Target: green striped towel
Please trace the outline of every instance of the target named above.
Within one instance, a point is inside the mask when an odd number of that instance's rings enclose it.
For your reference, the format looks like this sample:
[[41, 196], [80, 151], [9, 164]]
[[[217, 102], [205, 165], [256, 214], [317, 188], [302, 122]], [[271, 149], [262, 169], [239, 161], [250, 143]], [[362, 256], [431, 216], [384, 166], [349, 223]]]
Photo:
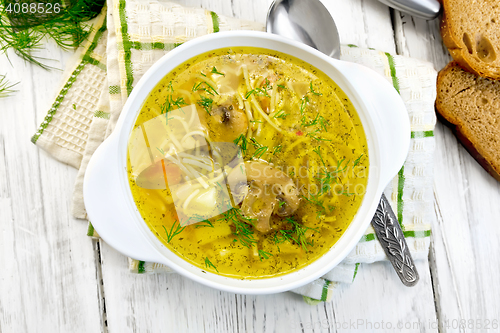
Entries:
[[[128, 96], [139, 79], [152, 64], [173, 48], [191, 39], [213, 32], [242, 29], [264, 31], [264, 24], [224, 17], [200, 8], [186, 8], [170, 2], [129, 0], [107, 0], [107, 8], [94, 22], [96, 28], [88, 43], [78, 50], [66, 73], [63, 84], [39, 129], [32, 139], [36, 145], [46, 150], [56, 158], [79, 169], [73, 196], [73, 213], [75, 217], [85, 219], [86, 215], [83, 203], [82, 184], [87, 163], [95, 150], [112, 131]], [[387, 187], [385, 191], [399, 219], [414, 259], [427, 259], [430, 239], [430, 226], [434, 218], [432, 210], [433, 195], [432, 188], [435, 114], [434, 109], [436, 72], [430, 63], [373, 50], [363, 49], [351, 46], [342, 47], [342, 59], [362, 64], [377, 71], [391, 82], [403, 98], [410, 116], [412, 132], [411, 146], [407, 161], [399, 173]], [[293, 291], [305, 296], [306, 301], [312, 304], [318, 301], [329, 301], [338, 283], [352, 283], [361, 263], [368, 263], [387, 259], [375, 236], [373, 228], [369, 227], [361, 241], [340, 265], [318, 280]], [[129, 259], [130, 271], [136, 273], [162, 273], [173, 272], [170, 268], [163, 265]], [[99, 237], [89, 222], [88, 236]]]

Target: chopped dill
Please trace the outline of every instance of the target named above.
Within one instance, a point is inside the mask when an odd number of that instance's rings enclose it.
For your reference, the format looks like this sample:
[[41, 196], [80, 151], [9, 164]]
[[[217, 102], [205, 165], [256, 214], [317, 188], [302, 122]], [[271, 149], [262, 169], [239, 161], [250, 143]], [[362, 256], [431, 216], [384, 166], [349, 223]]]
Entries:
[[313, 241], [309, 241], [305, 235], [308, 230], [312, 230], [316, 232], [320, 231], [316, 228], [311, 228], [303, 225], [299, 223], [289, 216], [286, 220], [291, 228], [292, 229], [281, 229], [277, 231], [273, 237], [274, 242], [277, 245], [283, 243], [287, 241], [292, 242], [302, 247], [304, 251], [308, 252], [308, 246], [314, 246]]
[[[215, 89], [214, 87], [213, 87], [208, 83], [204, 81], [203, 81], [196, 84], [196, 83], [193, 85], [192, 90], [193, 92], [200, 91], [204, 91], [209, 94], [214, 96], [214, 92], [216, 95], [220, 95], [219, 94]], [[206, 87], [202, 86], [205, 85]]]
[[266, 90], [261, 88], [254, 88], [246, 93], [245, 98], [246, 99], [248, 99], [252, 94], [256, 96], [263, 96], [270, 97]]
[[284, 85], [280, 84], [279, 84], [276, 86], [283, 89], [287, 89], [286, 88]]
[[222, 212], [223, 217], [222, 219], [232, 224], [234, 228], [233, 234], [235, 237], [234, 242], [238, 241], [244, 246], [249, 248], [258, 241], [254, 237], [254, 233], [252, 229], [253, 223], [253, 219], [245, 217], [241, 214], [240, 210], [236, 208], [233, 208], [223, 213]]
[[287, 114], [283, 111], [285, 110], [279, 110], [274, 116], [274, 118], [280, 119], [284, 119], [285, 117], [289, 115], [290, 114]]
[[12, 84], [9, 82], [5, 75], [1, 75], [0, 73], [0, 98], [4, 98], [9, 96], [17, 90], [15, 90], [10, 89], [19, 83], [19, 82]]
[[[105, 0], [78, 0], [62, 2], [66, 6], [58, 12], [56, 7], [61, 3], [57, 1], [47, 1], [39, 2], [31, 1], [23, 2], [30, 6], [28, 12], [12, 10], [14, 1], [0, 1], [0, 52], [7, 54], [7, 49], [13, 49], [16, 54], [25, 60], [46, 69], [53, 68], [41, 62], [42, 58], [32, 55], [33, 51], [41, 49], [45, 40], [50, 39], [55, 41], [58, 46], [66, 50], [73, 49], [81, 45], [88, 37], [93, 29], [91, 25], [84, 23], [100, 13]], [[31, 6], [37, 5], [34, 16]], [[40, 12], [39, 6], [43, 4], [44, 11]]]
[[353, 167], [357, 166], [360, 162], [360, 161], [364, 154], [362, 154], [354, 161], [353, 166]]
[[260, 249], [258, 251], [259, 258], [261, 262], [263, 258], [264, 259], [268, 259], [272, 256], [274, 255], [270, 253]]
[[310, 82], [310, 91], [313, 95], [318, 96], [322, 96], [322, 93], [318, 93], [314, 91], [312, 84], [312, 82]]
[[206, 112], [210, 115], [211, 110], [212, 108], [213, 100], [210, 98], [205, 97], [201, 95], [200, 96], [201, 99], [197, 102], [198, 104], [199, 105], [204, 108]]
[[251, 159], [255, 158], [257, 159], [261, 158], [263, 154], [265, 154], [267, 152], [268, 148], [267, 146], [262, 146], [257, 149], [256, 150], [252, 156]]
[[305, 117], [302, 118], [302, 122], [301, 126], [307, 127], [312, 126], [319, 125], [319, 127], [323, 129], [325, 131], [327, 131], [326, 125], [327, 127], [328, 122], [325, 118], [317, 113], [315, 119], [308, 123], [305, 122]]
[[217, 70], [215, 66], [212, 68], [212, 69], [211, 73], [220, 75], [224, 76], [226, 75], [222, 73]]
[[320, 131], [321, 130], [317, 129], [315, 131], [307, 133], [306, 136], [307, 136], [316, 141], [331, 141], [331, 140], [323, 138], [320, 138], [318, 135]]
[[201, 221], [195, 225], [195, 228], [204, 227], [209, 227], [214, 228], [214, 226], [211, 221], [210, 222], [207, 218], [206, 220]]
[[162, 154], [163, 157], [165, 154], [164, 150], [162, 148], [156, 147], [158, 151]]
[[[321, 182], [320, 190], [317, 196], [320, 196], [327, 193], [331, 190], [331, 184], [334, 183], [339, 184], [339, 174], [345, 171], [348, 167], [349, 161], [346, 162], [345, 161], [345, 158], [337, 162], [337, 165], [333, 171], [328, 171], [328, 168], [321, 154], [320, 148], [319, 146], [312, 150], [318, 155], [323, 166], [323, 171], [318, 172], [318, 176], [314, 177], [317, 180]], [[348, 196], [354, 194], [342, 191], [336, 194], [342, 194]], [[343, 167], [342, 164], [345, 162], [345, 164]]]
[[308, 96], [304, 96], [301, 100], [300, 111], [301, 115], [302, 115], [305, 109], [306, 105], [309, 101], [309, 97]]
[[185, 228], [185, 225], [183, 228], [180, 223], [176, 220], [172, 225], [169, 231], [162, 225], [162, 226], [165, 231], [167, 238], [167, 243], [171, 243], [170, 242], [174, 237], [182, 232]]
[[251, 120], [248, 122], [255, 123], [263, 123], [263, 121], [257, 120]]
[[263, 146], [262, 145], [256, 141], [256, 140], [253, 136], [251, 139], [250, 137], [250, 142], [255, 148], [259, 148]]
[[279, 146], [275, 146], [273, 149], [273, 153], [272, 151], [273, 156], [281, 152], [282, 148], [282, 146], [281, 145], [277, 145]]
[[216, 266], [210, 261], [208, 257], [206, 257], [205, 260], [205, 267], [208, 268], [210, 267], [214, 269], [219, 273], [219, 272]]
[[182, 108], [180, 107], [184, 106], [188, 104], [184, 101], [183, 97], [178, 97], [178, 98], [174, 100], [173, 96], [170, 94], [168, 94], [166, 100], [162, 106], [160, 106], [161, 112], [162, 114], [167, 113], [173, 110], [175, 105], [176, 107], [177, 105], [177, 109]]

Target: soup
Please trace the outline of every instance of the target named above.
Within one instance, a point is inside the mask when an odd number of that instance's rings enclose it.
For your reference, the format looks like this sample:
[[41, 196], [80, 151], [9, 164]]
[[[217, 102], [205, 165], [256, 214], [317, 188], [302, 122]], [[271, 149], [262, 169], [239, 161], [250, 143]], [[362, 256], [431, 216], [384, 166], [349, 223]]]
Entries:
[[189, 60], [166, 75], [148, 96], [137, 117], [129, 143], [128, 170], [130, 188], [137, 207], [147, 226], [167, 248], [194, 265], [213, 273], [240, 279], [271, 278], [300, 269], [323, 255], [336, 243], [353, 219], [362, 201], [367, 183], [369, 160], [366, 138], [359, 118], [347, 95], [326, 75], [312, 66], [291, 56], [271, 50], [241, 47], [215, 50]]

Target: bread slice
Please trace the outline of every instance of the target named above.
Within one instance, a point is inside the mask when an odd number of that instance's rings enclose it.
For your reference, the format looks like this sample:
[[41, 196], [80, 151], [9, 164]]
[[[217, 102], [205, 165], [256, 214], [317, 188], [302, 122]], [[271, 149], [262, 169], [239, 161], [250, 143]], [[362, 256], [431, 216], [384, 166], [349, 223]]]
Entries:
[[477, 161], [495, 178], [500, 181], [500, 81], [483, 78], [462, 69], [456, 62], [452, 61], [443, 69], [439, 72], [437, 80], [437, 88], [436, 109], [439, 115], [447, 121], [449, 126], [454, 130], [459, 140]]
[[441, 33], [444, 43], [447, 47], [451, 55], [460, 65], [468, 70], [481, 76], [496, 79], [500, 79], [500, 1], [494, 0], [443, 0], [443, 15], [441, 23]]

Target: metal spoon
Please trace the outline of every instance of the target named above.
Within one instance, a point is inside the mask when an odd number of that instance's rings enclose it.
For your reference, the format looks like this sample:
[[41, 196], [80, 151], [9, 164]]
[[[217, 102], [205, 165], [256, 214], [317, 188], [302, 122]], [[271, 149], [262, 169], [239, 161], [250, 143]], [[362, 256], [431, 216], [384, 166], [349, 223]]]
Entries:
[[[333, 19], [323, 4], [318, 0], [275, 0], [271, 5], [267, 17], [267, 31], [276, 34], [302, 42], [336, 59], [340, 59], [340, 41], [337, 28]], [[371, 222], [378, 238], [387, 256], [391, 262], [402, 282], [407, 286], [414, 286], [418, 281], [419, 277], [399, 223], [386, 197], [383, 193], [377, 209]]]

